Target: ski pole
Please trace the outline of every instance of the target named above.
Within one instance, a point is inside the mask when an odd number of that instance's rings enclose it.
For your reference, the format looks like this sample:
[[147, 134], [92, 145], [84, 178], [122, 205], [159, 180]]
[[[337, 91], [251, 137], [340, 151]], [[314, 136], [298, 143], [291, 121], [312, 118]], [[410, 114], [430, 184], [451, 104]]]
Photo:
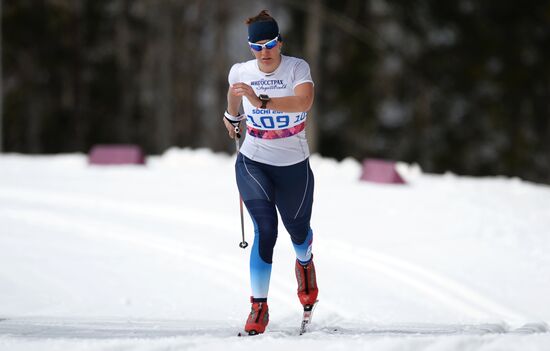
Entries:
[[[244, 250], [248, 245], [248, 244], [245, 240], [244, 222], [243, 207], [243, 202], [242, 198], [239, 193], [240, 216], [241, 224], [242, 240], [239, 244], [239, 248], [240, 246]], [[237, 157], [239, 152], [240, 148], [240, 144], [239, 142], [240, 136], [240, 129], [238, 124], [236, 127], [235, 125], [235, 141]]]

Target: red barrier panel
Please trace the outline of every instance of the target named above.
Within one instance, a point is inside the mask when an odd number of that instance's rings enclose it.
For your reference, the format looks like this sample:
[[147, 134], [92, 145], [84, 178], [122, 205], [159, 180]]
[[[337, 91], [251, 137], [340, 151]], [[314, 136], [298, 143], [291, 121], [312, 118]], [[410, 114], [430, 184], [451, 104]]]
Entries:
[[363, 161], [363, 168], [361, 178], [361, 180], [379, 183], [394, 184], [404, 184], [406, 183], [396, 170], [395, 166], [395, 162], [375, 159], [367, 159]]
[[136, 164], [141, 165], [145, 164], [145, 157], [141, 148], [136, 145], [95, 145], [90, 151], [88, 160], [90, 165], [113, 165]]

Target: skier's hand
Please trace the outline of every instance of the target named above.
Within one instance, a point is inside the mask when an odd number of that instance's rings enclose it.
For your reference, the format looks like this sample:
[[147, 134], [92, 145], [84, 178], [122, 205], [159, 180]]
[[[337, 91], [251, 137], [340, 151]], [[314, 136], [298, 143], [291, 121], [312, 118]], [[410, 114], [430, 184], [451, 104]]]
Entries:
[[243, 97], [243, 96], [247, 98], [252, 105], [256, 107], [260, 107], [262, 104], [261, 100], [259, 98], [256, 94], [253, 88], [245, 83], [240, 82], [232, 85], [231, 86], [229, 92], [234, 96]]
[[234, 124], [228, 121], [227, 118], [225, 118], [225, 116], [222, 118], [225, 126], [228, 131], [228, 134], [231, 139], [234, 139], [237, 134], [236, 131], [236, 127], [240, 129], [240, 122], [235, 122]]

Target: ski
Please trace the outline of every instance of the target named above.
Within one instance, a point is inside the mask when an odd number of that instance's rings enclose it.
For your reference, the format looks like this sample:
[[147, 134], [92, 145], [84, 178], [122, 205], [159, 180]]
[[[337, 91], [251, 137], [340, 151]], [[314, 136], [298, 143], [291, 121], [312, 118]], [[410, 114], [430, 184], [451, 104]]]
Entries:
[[248, 332], [244, 331], [242, 332], [238, 332], [237, 336], [240, 337], [246, 337], [259, 335], [260, 334], [254, 331]]
[[[308, 328], [311, 323], [315, 307], [317, 306], [318, 300], [313, 303], [314, 304], [309, 305], [305, 305], [303, 308], [303, 315], [300, 328], [299, 335], [302, 335], [308, 331]], [[242, 332], [238, 332], [237, 336], [240, 337], [246, 337], [259, 335], [260, 334], [254, 331], [249, 332], [243, 331]]]
[[304, 307], [303, 316], [300, 329], [300, 333], [298, 334], [302, 335], [307, 332], [308, 327], [311, 322], [313, 314], [313, 312], [318, 302], [318, 300], [311, 305], [305, 305]]

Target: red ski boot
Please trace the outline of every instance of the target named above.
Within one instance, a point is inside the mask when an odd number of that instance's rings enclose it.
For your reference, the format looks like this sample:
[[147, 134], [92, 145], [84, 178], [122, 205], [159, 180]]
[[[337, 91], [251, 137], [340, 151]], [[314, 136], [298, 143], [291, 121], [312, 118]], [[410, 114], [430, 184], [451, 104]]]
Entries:
[[263, 333], [269, 321], [268, 305], [266, 301], [262, 302], [255, 302], [251, 296], [251, 301], [252, 305], [250, 313], [245, 326], [245, 331], [250, 335], [254, 335]]
[[296, 259], [295, 270], [298, 286], [297, 293], [300, 301], [303, 306], [311, 306], [316, 302], [318, 294], [318, 290], [317, 286], [315, 269], [312, 259], [307, 265], [303, 265]]

